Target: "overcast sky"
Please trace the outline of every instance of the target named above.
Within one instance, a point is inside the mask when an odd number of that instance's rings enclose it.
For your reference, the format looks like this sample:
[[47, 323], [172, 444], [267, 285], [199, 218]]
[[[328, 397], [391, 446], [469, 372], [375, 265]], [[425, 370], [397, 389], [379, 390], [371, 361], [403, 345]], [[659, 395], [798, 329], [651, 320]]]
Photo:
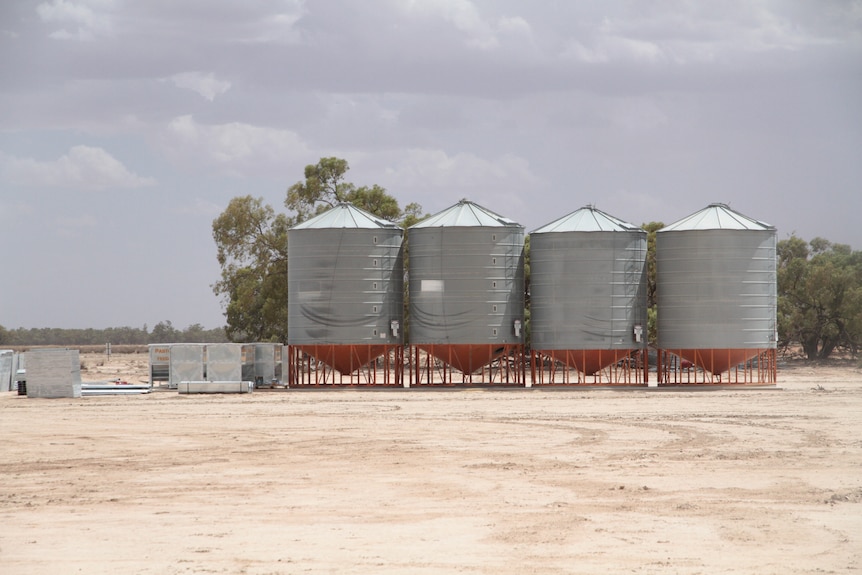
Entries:
[[208, 329], [224, 325], [222, 305], [210, 287], [220, 277], [210, 225], [233, 197], [251, 193], [282, 212], [285, 189], [302, 178], [304, 166], [330, 155], [349, 160], [348, 180], [360, 185], [380, 184], [403, 205], [416, 201], [432, 214], [465, 197], [524, 225], [527, 233], [589, 203], [631, 223], [673, 222], [717, 201], [778, 227], [778, 238], [816, 236], [862, 248], [862, 2], [847, 0], [758, 1], [378, 0], [128, 0], [2, 0], [0, 10], [0, 322], [6, 328], [152, 326], [167, 319], [181, 329], [198, 322]]

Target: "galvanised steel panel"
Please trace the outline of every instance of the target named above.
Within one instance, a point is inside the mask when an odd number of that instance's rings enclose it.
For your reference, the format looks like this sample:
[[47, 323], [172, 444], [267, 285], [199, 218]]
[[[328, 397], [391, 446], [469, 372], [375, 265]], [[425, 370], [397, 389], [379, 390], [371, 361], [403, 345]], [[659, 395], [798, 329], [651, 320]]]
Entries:
[[[532, 348], [542, 350], [596, 350], [645, 348], [647, 339], [646, 262], [647, 233], [639, 229], [627, 231], [608, 231], [532, 233], [530, 237], [531, 295], [531, 328]], [[641, 342], [636, 341], [635, 326], [641, 326]]]
[[255, 357], [255, 382], [259, 377], [262, 382], [269, 384], [276, 379], [276, 349], [278, 349], [278, 354], [280, 358], [280, 344], [266, 343], [254, 343]]
[[369, 229], [335, 228], [322, 229], [314, 228], [288, 230], [288, 345], [316, 344], [401, 344], [403, 340], [403, 266], [402, 243], [403, 230], [394, 227]]
[[777, 274], [776, 269], [776, 230], [771, 228], [762, 230], [744, 229], [660, 230], [656, 236], [656, 281], [658, 324], [658, 346], [663, 349], [767, 349], [776, 347]]
[[205, 379], [205, 366], [206, 358], [204, 344], [170, 344], [170, 366], [169, 387], [176, 388], [180, 381], [199, 381]]
[[11, 350], [0, 350], [0, 391], [11, 391], [13, 382], [13, 373], [12, 368], [14, 352]]
[[524, 228], [518, 224], [498, 226], [477, 226], [411, 227], [408, 233], [410, 266], [409, 277], [409, 337], [412, 344], [523, 344], [524, 290]]
[[207, 379], [211, 381], [238, 381], [242, 379], [242, 345], [233, 343], [206, 344], [206, 356], [207, 360], [206, 367]]
[[247, 344], [241, 344], [241, 379], [244, 381], [255, 381], [255, 358], [256, 352], [255, 345], [246, 343]]
[[13, 390], [17, 389], [17, 381], [26, 381], [26, 352], [24, 353], [14, 353], [12, 361], [12, 382]]

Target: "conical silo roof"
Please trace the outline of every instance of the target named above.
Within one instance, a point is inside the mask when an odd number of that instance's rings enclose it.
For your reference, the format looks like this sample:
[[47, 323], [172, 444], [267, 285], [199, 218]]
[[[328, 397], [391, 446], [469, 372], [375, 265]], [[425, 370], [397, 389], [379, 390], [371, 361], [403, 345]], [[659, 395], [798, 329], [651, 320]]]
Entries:
[[292, 228], [293, 230], [304, 229], [318, 229], [341, 228], [366, 229], [391, 228], [399, 228], [397, 224], [373, 215], [347, 202], [341, 202], [325, 212], [301, 223]]
[[622, 232], [640, 230], [640, 227], [623, 221], [599, 210], [589, 204], [532, 232], [537, 233], [567, 232], [618, 231]]
[[772, 225], [747, 217], [733, 210], [725, 204], [714, 203], [701, 210], [663, 228], [657, 232], [671, 231], [708, 230], [718, 229], [739, 230], [769, 230], [776, 229]]
[[499, 215], [479, 205], [467, 200], [461, 200], [456, 204], [414, 225], [410, 229], [441, 227], [488, 227], [519, 226], [514, 221]]

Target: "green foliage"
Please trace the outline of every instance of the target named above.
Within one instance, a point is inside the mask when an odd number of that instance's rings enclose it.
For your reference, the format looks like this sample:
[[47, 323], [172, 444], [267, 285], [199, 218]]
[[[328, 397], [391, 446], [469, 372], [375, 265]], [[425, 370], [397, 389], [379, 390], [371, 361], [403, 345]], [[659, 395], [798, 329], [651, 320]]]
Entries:
[[171, 343], [177, 341], [177, 331], [173, 326], [171, 321], [161, 321], [153, 328], [153, 332], [151, 338], [152, 343]]
[[648, 344], [651, 346], [657, 346], [657, 320], [658, 312], [656, 306], [647, 307], [647, 324]]
[[657, 345], [657, 305], [656, 282], [656, 232], [666, 226], [661, 222], [651, 222], [641, 226], [647, 233], [647, 253], [646, 257], [647, 275], [647, 302], [648, 322], [647, 331], [648, 343], [651, 345]]
[[822, 238], [816, 238], [807, 243], [794, 235], [777, 243], [778, 267], [778, 322], [779, 344], [784, 347], [798, 342], [809, 359], [826, 359], [836, 350], [846, 350], [856, 355], [862, 343], [862, 252], [853, 251], [845, 244], [834, 244]]
[[524, 284], [525, 288], [524, 299], [525, 304], [524, 327], [524, 340], [526, 349], [531, 349], [531, 267], [530, 235], [525, 236], [524, 251]]
[[656, 232], [666, 226], [661, 222], [651, 222], [641, 226], [647, 233], [647, 254], [646, 258], [647, 270], [647, 304], [649, 308], [655, 308], [657, 302], [656, 291]]
[[283, 214], [276, 215], [271, 207], [264, 204], [262, 198], [243, 196], [232, 199], [225, 211], [213, 223], [213, 235], [217, 249], [217, 258], [222, 268], [221, 280], [212, 285], [215, 294], [223, 297], [226, 313], [226, 331], [230, 341], [286, 341], [287, 333], [287, 233], [292, 221]]
[[350, 191], [346, 197], [346, 201], [357, 207], [384, 219], [394, 222], [401, 217], [401, 211], [395, 198], [387, 194], [384, 188], [376, 185], [369, 188], [364, 186]]
[[428, 217], [428, 214], [423, 215], [421, 205], [415, 202], [411, 202], [405, 206], [400, 219], [401, 226], [406, 229]]
[[347, 160], [330, 157], [320, 159], [316, 165], [307, 165], [304, 170], [305, 182], [297, 182], [288, 189], [284, 204], [290, 210], [296, 213], [297, 224], [334, 206], [338, 203], [348, 201], [348, 194], [354, 190], [354, 185], [344, 181], [344, 177], [349, 168]]
[[284, 206], [296, 214], [294, 220], [296, 224], [323, 212], [339, 203], [346, 202], [381, 218], [394, 222], [399, 222], [405, 228], [421, 220], [421, 205], [410, 202], [402, 212], [397, 200], [378, 185], [357, 187], [352, 183], [345, 181], [345, 175], [349, 168], [348, 161], [334, 157], [320, 158], [317, 164], [306, 166], [304, 172], [305, 180], [296, 183], [288, 188]]
[[11, 346], [60, 346], [103, 345], [107, 343], [114, 345], [146, 345], [152, 343], [200, 343], [211, 342], [216, 343], [228, 341], [224, 328], [206, 329], [199, 324], [193, 324], [182, 330], [175, 329], [169, 321], [159, 322], [150, 333], [146, 325], [141, 328], [135, 328], [126, 326], [101, 329], [88, 328], [82, 329], [38, 328], [6, 330], [6, 339], [1, 343]]

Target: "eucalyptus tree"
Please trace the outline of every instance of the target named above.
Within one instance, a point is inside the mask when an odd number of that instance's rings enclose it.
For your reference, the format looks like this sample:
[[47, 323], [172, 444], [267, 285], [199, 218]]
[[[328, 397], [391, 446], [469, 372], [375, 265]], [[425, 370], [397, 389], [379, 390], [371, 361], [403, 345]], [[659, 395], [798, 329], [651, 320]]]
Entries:
[[832, 243], [822, 238], [816, 238], [807, 243], [794, 235], [777, 243], [778, 267], [778, 328], [780, 345], [800, 344], [808, 359], [825, 359], [837, 350], [846, 350], [856, 356], [862, 344], [862, 251], [852, 251], [849, 245]]
[[213, 236], [217, 249], [217, 258], [221, 268], [221, 279], [212, 286], [216, 295], [221, 296], [225, 311], [227, 337], [232, 341], [286, 341], [287, 329], [287, 232], [293, 221], [284, 214], [276, 214], [272, 207], [264, 204], [263, 199], [247, 196], [233, 198], [226, 209], [213, 223]]

